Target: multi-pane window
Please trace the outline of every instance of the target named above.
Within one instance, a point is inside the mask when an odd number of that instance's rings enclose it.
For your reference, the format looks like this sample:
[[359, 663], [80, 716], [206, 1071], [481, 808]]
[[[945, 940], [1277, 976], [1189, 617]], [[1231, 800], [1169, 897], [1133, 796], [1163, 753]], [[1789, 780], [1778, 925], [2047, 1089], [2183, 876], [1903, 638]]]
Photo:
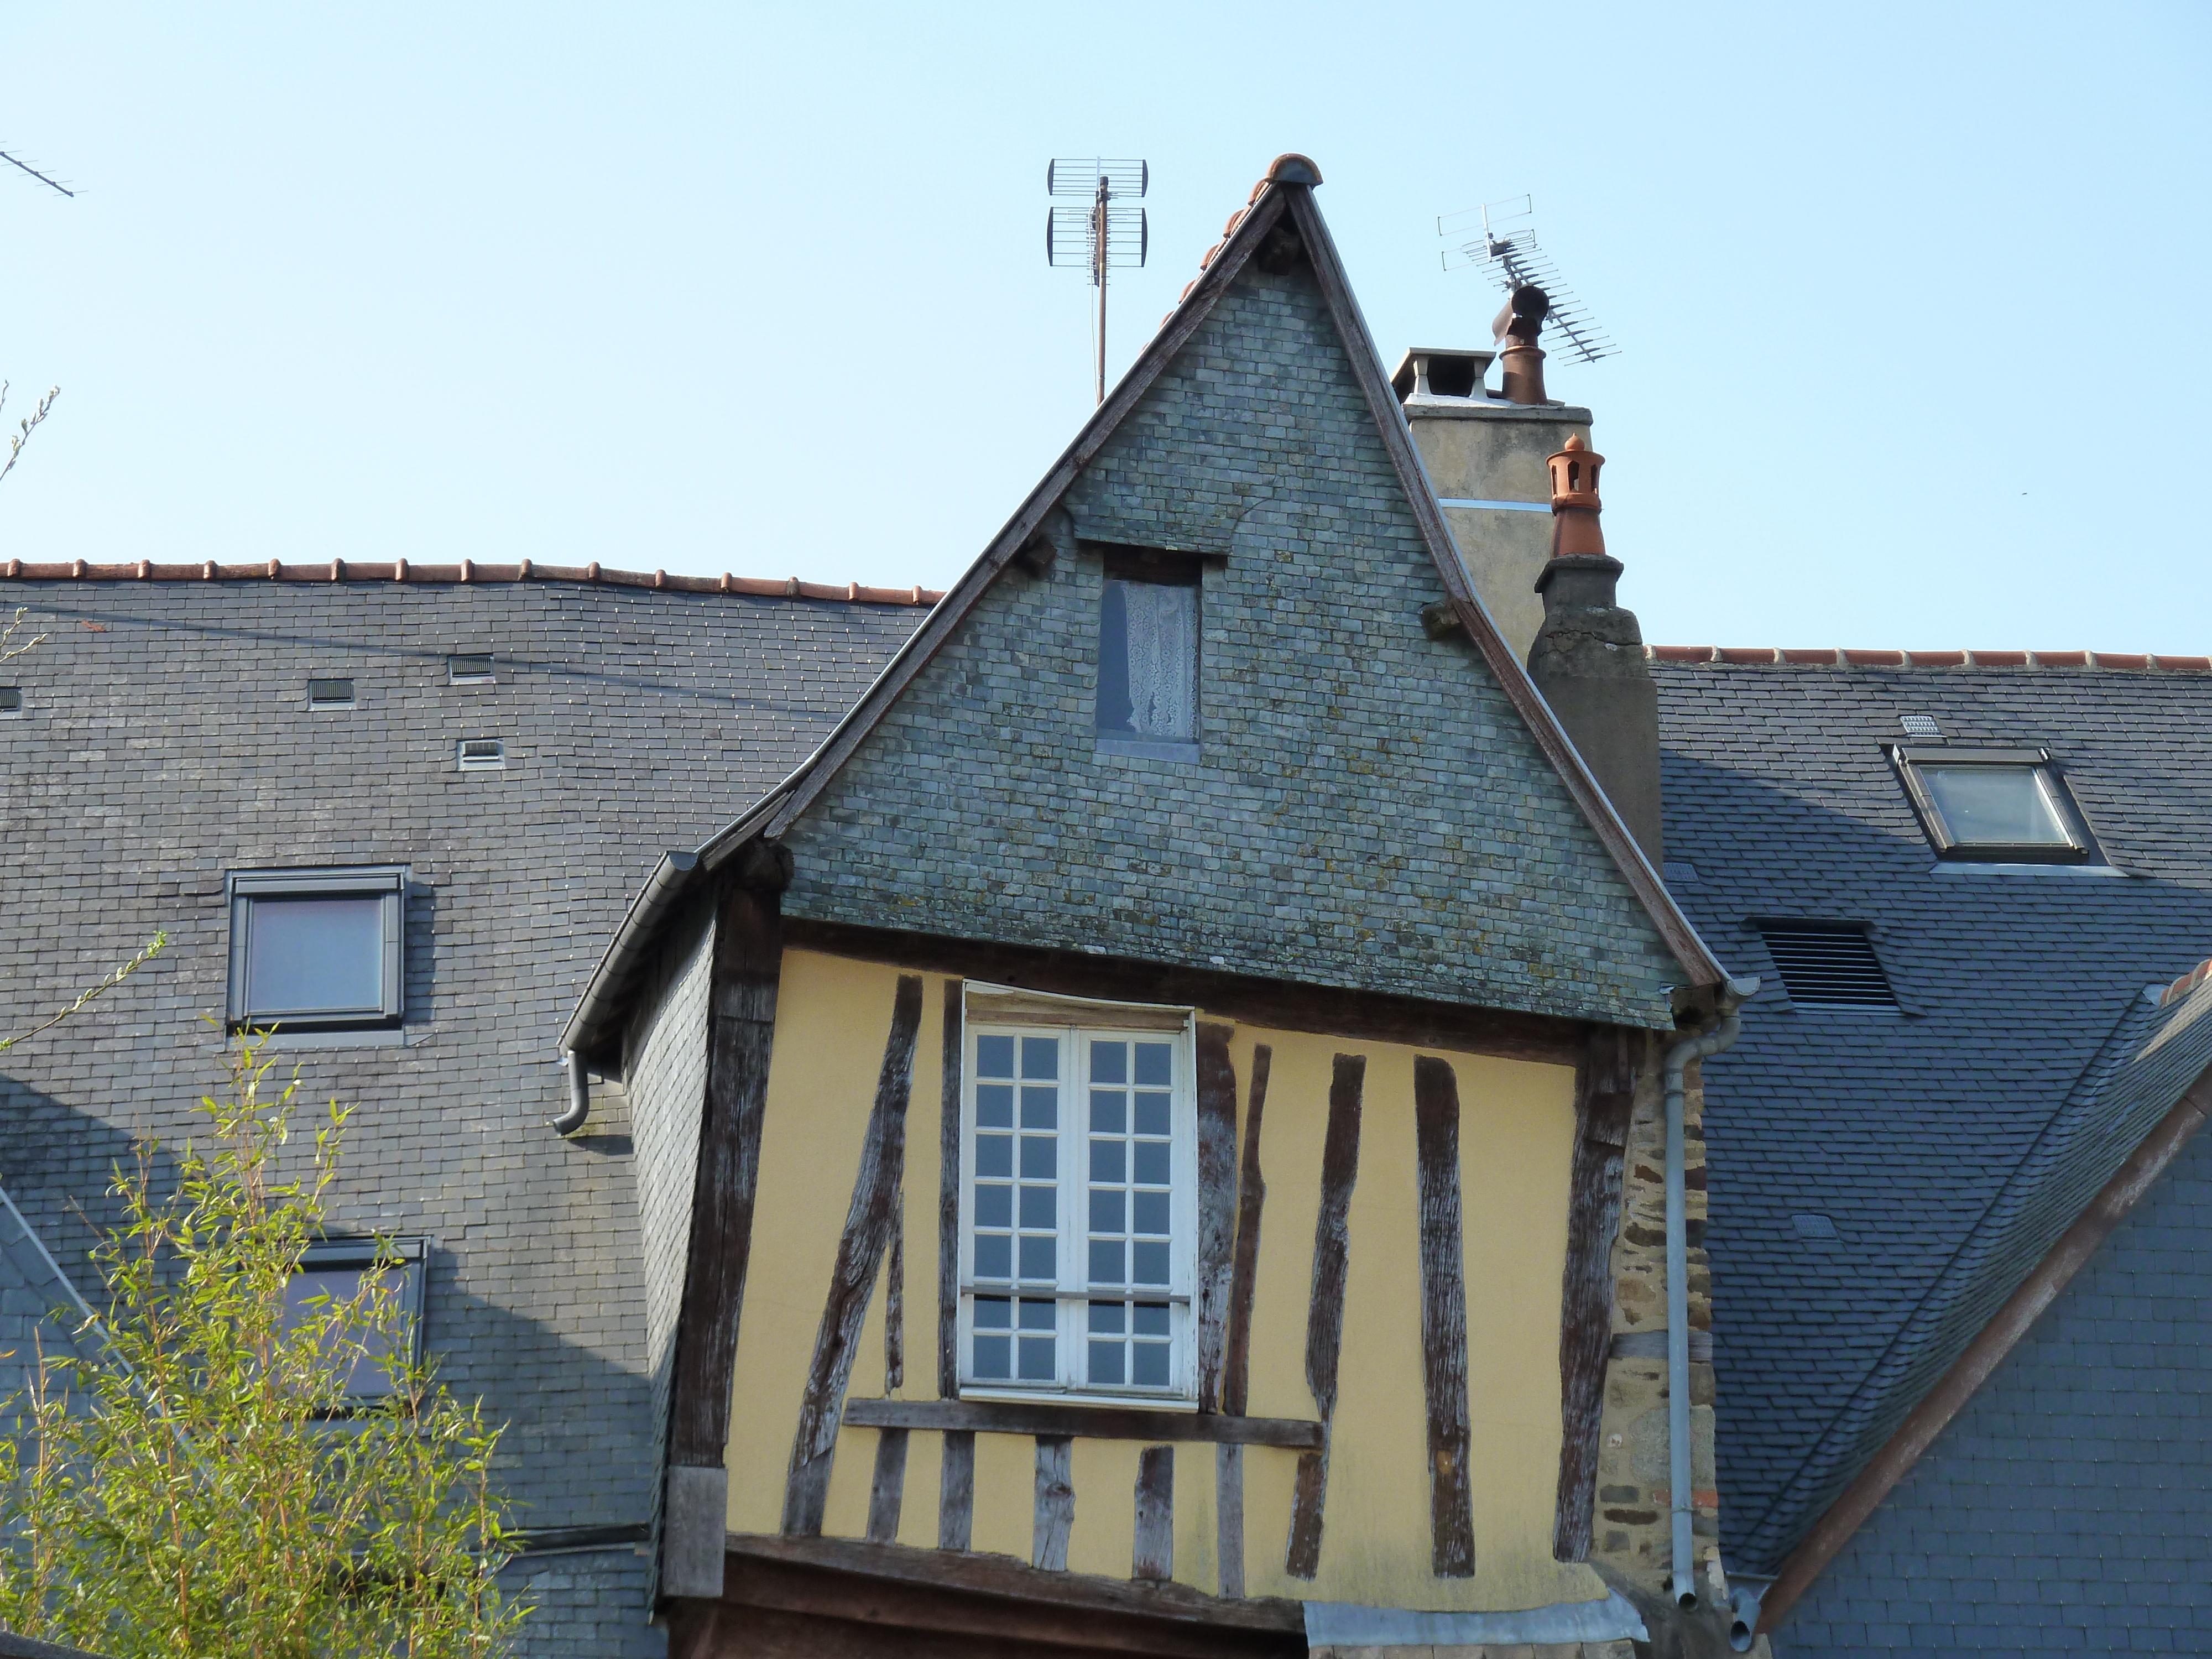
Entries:
[[1189, 1394], [1188, 1318], [1194, 1125], [1187, 1032], [1174, 1027], [1180, 1011], [1144, 1010], [1163, 1030], [991, 1024], [988, 1000], [975, 1000], [967, 1033], [967, 1121], [963, 1161], [963, 1385], [976, 1390], [1131, 1393], [1184, 1398]]
[[234, 872], [228, 878], [231, 923], [228, 1018], [234, 1026], [356, 1028], [397, 1024], [402, 1014], [402, 950], [404, 872], [395, 867], [368, 869]]
[[2040, 750], [1977, 750], [1949, 747], [1898, 748], [1893, 751], [1902, 778], [1931, 842], [1940, 854], [1949, 858], [2004, 861], [2084, 861], [2092, 856], [2092, 842], [2046, 751]]

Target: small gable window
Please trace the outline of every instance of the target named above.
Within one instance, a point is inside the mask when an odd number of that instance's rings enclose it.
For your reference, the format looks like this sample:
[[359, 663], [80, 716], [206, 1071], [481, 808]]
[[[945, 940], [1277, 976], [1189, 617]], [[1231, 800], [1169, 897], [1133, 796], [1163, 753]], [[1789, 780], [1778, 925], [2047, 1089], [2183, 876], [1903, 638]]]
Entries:
[[234, 872], [228, 878], [231, 930], [228, 1012], [232, 1027], [357, 1029], [397, 1026], [401, 1016], [404, 870], [385, 868]]
[[1195, 1116], [1188, 1010], [1091, 1003], [969, 987], [962, 1186], [961, 1380], [965, 1395], [1194, 1398], [1196, 1372], [1189, 1334], [1194, 1244]]
[[1944, 858], [1990, 861], [2087, 861], [2093, 854], [2091, 838], [2045, 750], [1979, 750], [1948, 746], [1942, 748], [1896, 748], [1893, 752], [1901, 776], [1931, 843]]
[[1156, 746], [1170, 755], [1194, 750], [1197, 740], [1199, 633], [1200, 591], [1196, 562], [1169, 555], [1132, 551], [1107, 553], [1101, 611], [1096, 727], [1103, 745], [1146, 753]]

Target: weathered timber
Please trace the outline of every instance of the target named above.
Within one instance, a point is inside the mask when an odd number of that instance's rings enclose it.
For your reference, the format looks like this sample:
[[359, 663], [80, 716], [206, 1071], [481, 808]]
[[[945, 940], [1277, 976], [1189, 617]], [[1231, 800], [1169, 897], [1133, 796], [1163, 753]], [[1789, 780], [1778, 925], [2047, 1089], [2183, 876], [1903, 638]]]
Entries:
[[1245, 1556], [1243, 1499], [1243, 1454], [1242, 1446], [1225, 1443], [1216, 1448], [1216, 1497], [1218, 1582], [1219, 1594], [1225, 1597], [1242, 1597], [1245, 1592]]
[[782, 1523], [785, 1532], [802, 1536], [819, 1534], [844, 1398], [868, 1302], [889, 1245], [894, 1211], [892, 1198], [903, 1158], [904, 1127], [922, 1002], [921, 979], [902, 975], [897, 982], [889, 1035], [874, 1103], [866, 1129], [853, 1191], [795, 1431]]
[[1305, 1655], [1303, 1611], [1297, 1602], [1266, 1598], [1224, 1601], [1184, 1585], [1039, 1570], [1003, 1556], [866, 1544], [857, 1540], [732, 1535], [726, 1540], [726, 1649], [703, 1650], [716, 1659], [756, 1659], [763, 1650], [750, 1645], [762, 1609], [780, 1608], [852, 1623], [873, 1645], [778, 1647], [777, 1654], [928, 1655], [928, 1659], [1032, 1659], [1042, 1651], [1078, 1659], [1090, 1654], [1146, 1654], [1169, 1659], [1221, 1659], [1227, 1655], [1291, 1658]]
[[1564, 1563], [1587, 1560], [1592, 1545], [1606, 1368], [1612, 1327], [1613, 1246], [1620, 1221], [1623, 1161], [1633, 1102], [1636, 1055], [1644, 1041], [1639, 1034], [1613, 1027], [1593, 1028], [1577, 1077], [1576, 1133], [1571, 1170], [1566, 1257], [1563, 1273], [1559, 1358], [1562, 1434], [1555, 1503], [1554, 1557]]
[[786, 927], [793, 945], [920, 971], [945, 973], [1059, 995], [1196, 1007], [1221, 1019], [1352, 1040], [1393, 1042], [1568, 1066], [1578, 1064], [1588, 1024], [1577, 1020], [1101, 956], [794, 918]]
[[885, 1388], [891, 1391], [904, 1387], [904, 1218], [902, 1180], [894, 1190], [885, 1277], [886, 1288], [884, 1334]]
[[939, 1548], [948, 1551], [965, 1551], [971, 1547], [975, 1477], [975, 1432], [968, 1430], [949, 1430], [944, 1432], [940, 1477]]
[[1174, 1491], [1175, 1449], [1172, 1445], [1148, 1446], [1140, 1452], [1136, 1487], [1132, 1577], [1138, 1580], [1162, 1581], [1172, 1578], [1174, 1555]]
[[1149, 1441], [1262, 1445], [1290, 1449], [1310, 1449], [1323, 1444], [1323, 1425], [1308, 1420], [1019, 1401], [854, 1398], [844, 1402], [843, 1422], [853, 1427], [902, 1427], [910, 1429]]
[[710, 967], [708, 1054], [690, 1226], [672, 1379], [667, 1456], [672, 1464], [719, 1468], [724, 1465], [735, 1358], [748, 1267], [782, 950], [780, 894], [775, 890], [732, 884], [720, 896]]
[[1243, 1415], [1248, 1402], [1251, 1328], [1265, 1189], [1261, 1158], [1261, 1138], [1272, 1056], [1271, 1046], [1261, 1043], [1255, 1048], [1237, 1191], [1237, 1218], [1221, 1395], [1222, 1412]]
[[938, 1385], [940, 1396], [953, 1399], [958, 1392], [957, 1332], [959, 1238], [958, 1231], [963, 1086], [963, 981], [949, 978], [943, 982], [942, 1046], [939, 1141], [940, 1169], [938, 1278]]
[[1220, 1408], [1222, 1370], [1231, 1298], [1237, 1199], [1236, 1078], [1229, 1050], [1233, 1027], [1202, 1021], [1196, 1032], [1196, 1077], [1198, 1227], [1193, 1314], [1196, 1329], [1200, 1411], [1209, 1413]]
[[872, 1478], [866, 1534], [871, 1542], [896, 1543], [900, 1524], [909, 1436], [908, 1430], [885, 1429], [879, 1432]]
[[1302, 1455], [1297, 1468], [1285, 1569], [1293, 1577], [1311, 1579], [1318, 1571], [1328, 1473], [1327, 1428], [1336, 1402], [1349, 1244], [1348, 1214], [1358, 1169], [1365, 1060], [1362, 1055], [1338, 1054], [1334, 1060], [1314, 1250], [1306, 1352], [1306, 1376], [1324, 1428], [1322, 1448]]
[[1447, 1061], [1422, 1054], [1413, 1063], [1423, 1356], [1431, 1494], [1432, 1571], [1440, 1577], [1467, 1577], [1474, 1571], [1468, 1389], [1468, 1356], [1459, 1136], [1460, 1106], [1455, 1073]]
[[1317, 1576], [1322, 1535], [1322, 1522], [1328, 1478], [1328, 1453], [1326, 1449], [1301, 1454], [1295, 1472], [1291, 1523], [1285, 1553], [1285, 1571], [1291, 1577], [1309, 1580]]
[[1470, 641], [1693, 986], [1718, 986], [1727, 975], [1665, 887], [1515, 653], [1501, 636], [1478, 598], [1343, 271], [1332, 239], [1306, 188], [1286, 190], [1289, 219], [1307, 242], [1317, 284], [1346, 347], [1346, 356], [1455, 612]]
[[1072, 1482], [1072, 1438], [1065, 1435], [1041, 1435], [1036, 1437], [1032, 1565], [1048, 1571], [1064, 1571], [1074, 1516], [1075, 1497]]

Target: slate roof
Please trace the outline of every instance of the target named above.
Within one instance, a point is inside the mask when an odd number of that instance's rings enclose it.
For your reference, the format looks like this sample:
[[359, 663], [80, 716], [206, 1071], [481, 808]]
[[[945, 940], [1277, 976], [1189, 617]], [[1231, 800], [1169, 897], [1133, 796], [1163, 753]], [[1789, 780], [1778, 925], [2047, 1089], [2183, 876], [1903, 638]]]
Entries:
[[[1706, 1112], [1724, 1544], [1733, 1569], [1771, 1571], [2212, 1054], [2203, 991], [2158, 1008], [2143, 993], [2195, 968], [2212, 942], [2212, 679], [2203, 659], [2030, 659], [2028, 653], [1943, 653], [1937, 666], [1898, 653], [1718, 653], [1652, 652], [1660, 694], [1670, 877], [1678, 899], [1723, 958], [1767, 978], [1735, 1050], [1709, 1069]], [[1938, 865], [1881, 744], [1906, 740], [1905, 714], [1934, 716], [1953, 745], [2047, 746], [2123, 880], [2057, 869], [2014, 875]], [[1753, 924], [1757, 917], [1867, 922], [1905, 1012], [1798, 1010], [1790, 1005]], [[1833, 1239], [1801, 1235], [1799, 1215], [1826, 1217]]]

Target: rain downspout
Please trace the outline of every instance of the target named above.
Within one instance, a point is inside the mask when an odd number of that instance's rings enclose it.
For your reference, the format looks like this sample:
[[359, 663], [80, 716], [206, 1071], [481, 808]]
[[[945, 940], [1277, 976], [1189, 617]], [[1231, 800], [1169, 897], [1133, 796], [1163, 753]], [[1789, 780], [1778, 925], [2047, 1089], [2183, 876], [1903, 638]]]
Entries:
[[1759, 988], [1757, 978], [1729, 980], [1719, 1000], [1720, 1023], [1709, 1031], [1681, 1039], [1668, 1049], [1664, 1064], [1665, 1119], [1665, 1245], [1667, 1280], [1669, 1473], [1672, 1534], [1672, 1592], [1678, 1606], [1686, 1611], [1698, 1606], [1692, 1562], [1693, 1479], [1692, 1457], [1685, 1139], [1686, 1066], [1729, 1048], [1741, 1033], [1740, 1005]]
[[556, 1134], [565, 1137], [574, 1133], [583, 1127], [590, 1113], [590, 1079], [580, 1058], [574, 1048], [561, 1050], [566, 1074], [569, 1103], [567, 1111], [550, 1122]]

